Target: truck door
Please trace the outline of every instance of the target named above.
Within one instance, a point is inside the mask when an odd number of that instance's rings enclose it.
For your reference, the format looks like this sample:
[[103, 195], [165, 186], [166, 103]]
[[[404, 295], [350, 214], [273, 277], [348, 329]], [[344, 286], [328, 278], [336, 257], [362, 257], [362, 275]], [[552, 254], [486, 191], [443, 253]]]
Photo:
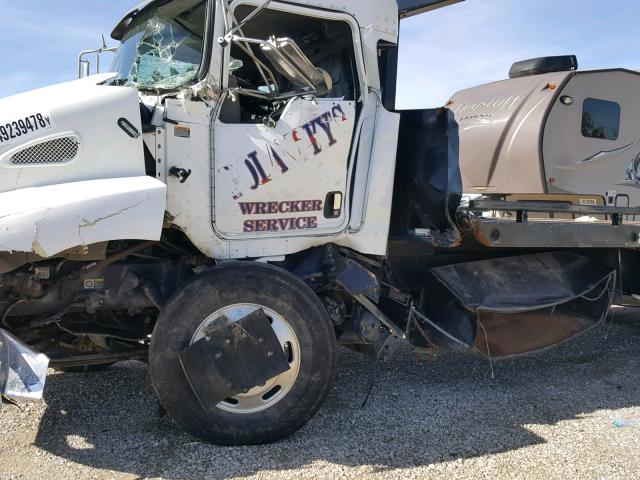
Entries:
[[[327, 94], [316, 98], [298, 95], [275, 101], [244, 93], [249, 90], [264, 92], [275, 86], [282, 92], [295, 90], [253, 43], [234, 43], [228, 49], [226, 91], [219, 113], [215, 117], [213, 129], [213, 181], [214, 229], [223, 238], [287, 237], [314, 234], [323, 235], [337, 233], [345, 229], [349, 219], [345, 206], [357, 112], [359, 112], [361, 59], [357, 56], [355, 47], [359, 33], [356, 25], [345, 15], [273, 3], [269, 8], [243, 27], [243, 36], [257, 39], [292, 38], [313, 64], [331, 77], [332, 87]], [[241, 21], [256, 7], [240, 3], [233, 12], [237, 20]]]

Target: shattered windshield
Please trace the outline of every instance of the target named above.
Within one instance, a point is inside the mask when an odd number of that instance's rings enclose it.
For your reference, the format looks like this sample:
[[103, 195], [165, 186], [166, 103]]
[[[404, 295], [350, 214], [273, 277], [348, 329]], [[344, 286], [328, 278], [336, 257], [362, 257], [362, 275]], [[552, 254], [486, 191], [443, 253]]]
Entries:
[[114, 83], [138, 88], [142, 90], [170, 90], [182, 86], [195, 78], [199, 70], [203, 55], [206, 9], [206, 0], [178, 0], [144, 12], [133, 21], [122, 39], [122, 43], [114, 62], [112, 71], [119, 73]]

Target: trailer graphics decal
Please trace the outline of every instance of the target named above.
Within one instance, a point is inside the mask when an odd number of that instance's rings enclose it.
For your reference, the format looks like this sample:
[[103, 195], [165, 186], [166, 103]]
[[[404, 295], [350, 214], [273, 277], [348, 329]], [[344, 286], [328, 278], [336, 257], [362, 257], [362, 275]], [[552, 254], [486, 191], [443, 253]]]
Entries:
[[627, 145], [611, 150], [607, 150], [601, 151], [594, 155], [590, 157], [580, 161], [577, 163], [587, 163], [599, 160], [602, 160], [617, 156], [618, 155], [624, 153], [640, 144], [640, 139], [636, 141]]
[[494, 117], [499, 113], [512, 110], [521, 100], [521, 95], [504, 98], [497, 98], [475, 103], [463, 103], [456, 107], [450, 102], [449, 104], [450, 108], [454, 107], [453, 111], [456, 116], [458, 123], [476, 120], [482, 120]]
[[636, 184], [640, 183], [640, 154], [638, 154], [629, 164], [626, 171], [627, 176], [627, 180], [628, 180]]

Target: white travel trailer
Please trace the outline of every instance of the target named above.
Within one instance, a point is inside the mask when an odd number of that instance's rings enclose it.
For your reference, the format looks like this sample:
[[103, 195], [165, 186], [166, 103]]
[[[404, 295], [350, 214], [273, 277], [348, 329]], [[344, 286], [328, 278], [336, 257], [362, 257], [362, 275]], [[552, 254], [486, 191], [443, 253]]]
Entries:
[[576, 56], [540, 58], [516, 63], [511, 69], [508, 79], [464, 90], [453, 95], [448, 105], [454, 113], [460, 129], [460, 162], [465, 190], [470, 193], [491, 194], [577, 194], [596, 196], [583, 199], [585, 203], [597, 202], [611, 205], [640, 206], [640, 72], [621, 69], [578, 71]]

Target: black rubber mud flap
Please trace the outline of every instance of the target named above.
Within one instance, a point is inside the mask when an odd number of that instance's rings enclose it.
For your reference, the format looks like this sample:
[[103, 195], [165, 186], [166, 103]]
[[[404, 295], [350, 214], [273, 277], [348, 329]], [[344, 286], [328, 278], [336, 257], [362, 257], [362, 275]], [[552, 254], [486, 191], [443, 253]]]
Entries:
[[282, 347], [263, 310], [258, 310], [238, 321], [213, 327], [207, 336], [185, 349], [179, 356], [182, 367], [191, 388], [204, 410], [209, 412], [224, 400], [248, 391], [289, 370], [290, 367]]
[[[481, 352], [494, 358], [505, 358], [547, 348], [567, 340], [604, 321], [614, 295], [616, 274], [612, 268], [596, 263], [585, 257], [571, 252], [548, 252], [537, 254], [486, 260], [433, 268], [423, 291], [421, 310], [439, 329], [425, 324], [434, 343], [452, 348], [462, 343], [475, 346]], [[457, 345], [452, 341], [451, 336], [460, 340]]]

